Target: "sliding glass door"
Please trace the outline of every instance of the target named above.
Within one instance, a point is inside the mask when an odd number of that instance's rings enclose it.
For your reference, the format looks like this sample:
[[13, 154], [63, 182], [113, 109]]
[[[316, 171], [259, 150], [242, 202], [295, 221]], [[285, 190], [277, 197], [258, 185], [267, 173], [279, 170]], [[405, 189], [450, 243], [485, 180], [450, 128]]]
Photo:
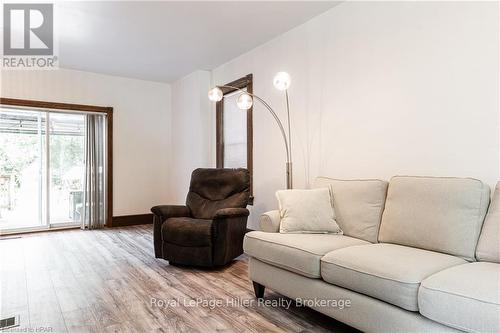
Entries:
[[85, 116], [81, 114], [73, 114], [51, 113], [49, 119], [49, 169], [50, 185], [49, 198], [50, 206], [48, 218], [51, 224], [57, 224], [80, 223], [83, 209], [83, 185], [85, 174]]
[[8, 229], [38, 227], [46, 224], [46, 211], [45, 207], [46, 199], [45, 191], [46, 155], [46, 112], [0, 109], [0, 229]]
[[82, 220], [85, 171], [85, 115], [80, 113], [65, 113], [18, 108], [2, 107], [0, 111], [0, 231], [45, 229], [54, 226], [78, 225]]

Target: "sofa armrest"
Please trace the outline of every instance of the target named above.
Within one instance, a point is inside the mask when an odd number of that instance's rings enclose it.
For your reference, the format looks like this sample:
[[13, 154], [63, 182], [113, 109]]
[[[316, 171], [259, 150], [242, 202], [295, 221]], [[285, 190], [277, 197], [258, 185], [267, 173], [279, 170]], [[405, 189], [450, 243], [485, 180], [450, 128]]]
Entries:
[[214, 219], [228, 218], [233, 217], [244, 217], [249, 216], [249, 210], [245, 208], [223, 208], [225, 209], [221, 209], [217, 210], [214, 216]]
[[274, 211], [270, 211], [263, 213], [260, 217], [260, 227], [261, 231], [268, 232], [279, 232], [280, 226], [280, 222], [281, 218], [280, 215], [279, 210], [272, 210]]
[[161, 229], [163, 222], [167, 219], [171, 217], [190, 217], [190, 212], [188, 207], [179, 205], [161, 205], [159, 206], [155, 206], [151, 208], [151, 212], [154, 214], [153, 223], [153, 234], [155, 257], [160, 259], [162, 256], [162, 248]]

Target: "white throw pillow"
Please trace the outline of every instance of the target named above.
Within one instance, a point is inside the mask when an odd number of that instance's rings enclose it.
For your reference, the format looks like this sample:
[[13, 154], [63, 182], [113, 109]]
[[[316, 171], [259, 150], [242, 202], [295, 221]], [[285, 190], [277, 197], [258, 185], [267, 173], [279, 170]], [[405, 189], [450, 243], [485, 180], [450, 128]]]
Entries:
[[302, 190], [281, 190], [276, 192], [276, 196], [278, 200], [281, 221], [280, 226], [280, 233], [329, 233], [342, 234], [342, 231], [335, 220], [335, 216], [329, 189], [327, 188], [318, 188], [320, 189]]

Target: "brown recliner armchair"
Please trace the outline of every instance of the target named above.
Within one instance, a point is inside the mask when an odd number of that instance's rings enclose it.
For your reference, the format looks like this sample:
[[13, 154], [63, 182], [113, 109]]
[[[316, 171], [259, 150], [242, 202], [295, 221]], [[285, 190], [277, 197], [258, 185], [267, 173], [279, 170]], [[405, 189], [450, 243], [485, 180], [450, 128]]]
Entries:
[[247, 219], [250, 212], [246, 209], [249, 199], [250, 176], [247, 169], [195, 169], [192, 174], [190, 186], [185, 206], [178, 206], [168, 205], [156, 206], [151, 209], [154, 215], [154, 243], [155, 257], [168, 260], [170, 264], [177, 264], [210, 267], [224, 265], [243, 253], [242, 244], [247, 225]]

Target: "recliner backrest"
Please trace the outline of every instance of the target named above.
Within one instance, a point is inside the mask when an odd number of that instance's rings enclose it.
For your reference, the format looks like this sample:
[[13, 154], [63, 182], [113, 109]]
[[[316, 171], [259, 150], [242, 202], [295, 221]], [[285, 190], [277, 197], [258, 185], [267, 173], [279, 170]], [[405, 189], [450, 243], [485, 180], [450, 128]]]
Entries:
[[205, 219], [212, 219], [217, 210], [225, 208], [246, 208], [249, 198], [250, 177], [248, 169], [199, 168], [192, 171], [190, 187], [186, 200], [186, 204], [190, 210], [191, 214], [194, 218]]
[[490, 195], [490, 188], [479, 180], [466, 178], [417, 177], [397, 176], [392, 178], [389, 184], [386, 202], [379, 233], [379, 242], [391, 243], [409, 246], [455, 255], [471, 261], [475, 261], [475, 251], [481, 228], [488, 208]]

